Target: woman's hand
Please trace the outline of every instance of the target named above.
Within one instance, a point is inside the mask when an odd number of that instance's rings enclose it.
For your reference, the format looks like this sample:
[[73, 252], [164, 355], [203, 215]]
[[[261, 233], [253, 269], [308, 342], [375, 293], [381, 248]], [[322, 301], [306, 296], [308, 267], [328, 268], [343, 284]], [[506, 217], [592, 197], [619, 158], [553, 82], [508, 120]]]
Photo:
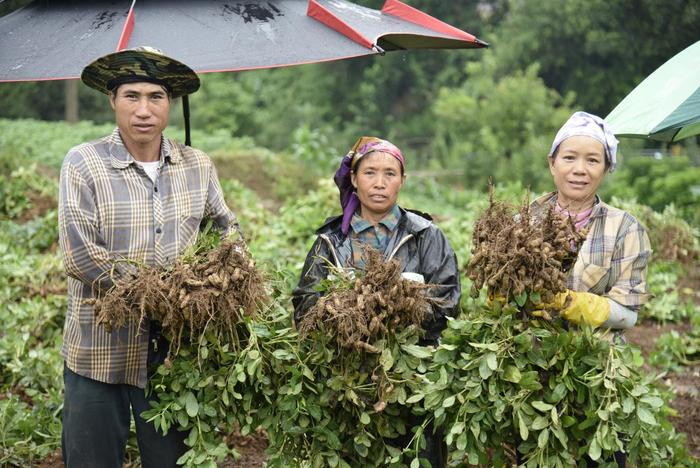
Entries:
[[591, 293], [567, 290], [566, 292], [557, 294], [551, 303], [543, 304], [543, 308], [553, 310], [559, 310], [562, 317], [571, 322], [577, 324], [583, 322], [595, 327], [599, 327], [605, 323], [610, 316], [610, 304], [608, 298]]

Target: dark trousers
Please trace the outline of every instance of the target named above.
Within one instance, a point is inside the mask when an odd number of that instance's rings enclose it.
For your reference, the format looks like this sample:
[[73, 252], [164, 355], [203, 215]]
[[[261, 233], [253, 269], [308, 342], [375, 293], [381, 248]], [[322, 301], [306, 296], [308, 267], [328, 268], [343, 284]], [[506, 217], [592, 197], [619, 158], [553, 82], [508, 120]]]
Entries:
[[[174, 467], [178, 458], [188, 449], [183, 442], [187, 434], [171, 428], [166, 437], [156, 431], [155, 426], [140, 417], [141, 412], [151, 408], [148, 402], [153, 397], [147, 397], [144, 389], [124, 384], [109, 384], [93, 380], [76, 374], [64, 365], [64, 378], [65, 390], [63, 414], [62, 444], [63, 458], [67, 468], [122, 468], [124, 460], [126, 444], [129, 434], [131, 413], [134, 417], [142, 466], [146, 468]], [[150, 337], [148, 363], [153, 370], [164, 359], [168, 348], [167, 341], [153, 332]]]

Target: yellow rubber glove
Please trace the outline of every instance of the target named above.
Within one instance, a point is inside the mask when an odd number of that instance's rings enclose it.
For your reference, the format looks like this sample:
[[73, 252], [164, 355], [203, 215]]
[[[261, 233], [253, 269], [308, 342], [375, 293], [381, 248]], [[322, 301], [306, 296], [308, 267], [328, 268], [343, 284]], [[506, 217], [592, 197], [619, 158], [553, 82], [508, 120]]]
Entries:
[[595, 327], [599, 327], [610, 317], [610, 304], [606, 298], [592, 293], [567, 290], [566, 292], [556, 294], [551, 302], [544, 303], [536, 310], [531, 313], [534, 316], [540, 317], [550, 320], [551, 318], [547, 311], [560, 311], [562, 317], [571, 322], [577, 324], [583, 322]]
[[571, 291], [557, 295], [568, 296], [568, 304], [565, 297], [561, 312], [562, 317], [571, 322], [577, 324], [583, 322], [595, 327], [599, 327], [605, 323], [610, 315], [610, 304], [607, 298], [592, 293]]

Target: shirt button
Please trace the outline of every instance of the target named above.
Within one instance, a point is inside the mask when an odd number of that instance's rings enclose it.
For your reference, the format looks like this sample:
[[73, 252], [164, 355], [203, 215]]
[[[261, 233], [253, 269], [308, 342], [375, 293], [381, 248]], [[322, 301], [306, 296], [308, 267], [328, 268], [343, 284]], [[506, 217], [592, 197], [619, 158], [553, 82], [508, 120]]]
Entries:
[[156, 187], [158, 186], [154, 187], [154, 192], [156, 192], [157, 194], [158, 190], [158, 187]]
[[162, 231], [160, 227], [158, 228], [156, 228], [155, 232], [158, 234], [160, 234]]

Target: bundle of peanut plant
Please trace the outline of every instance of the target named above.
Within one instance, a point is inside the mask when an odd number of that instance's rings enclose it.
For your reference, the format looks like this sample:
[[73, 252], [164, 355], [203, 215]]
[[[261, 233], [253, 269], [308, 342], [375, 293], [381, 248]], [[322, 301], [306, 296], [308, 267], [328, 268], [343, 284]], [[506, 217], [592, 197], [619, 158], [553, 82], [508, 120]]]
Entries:
[[367, 248], [364, 253], [366, 261], [365, 271], [356, 278], [349, 276], [342, 271], [335, 271], [335, 281], [325, 281], [326, 292], [307, 313], [299, 325], [300, 334], [304, 337], [314, 330], [321, 329], [335, 338], [340, 347], [367, 351], [376, 353], [377, 349], [372, 346], [371, 342], [385, 337], [397, 327], [402, 328], [412, 325], [420, 327], [430, 310], [431, 304], [425, 293], [427, 285], [401, 278], [401, 264], [395, 259], [386, 263], [378, 250]]
[[586, 326], [568, 329], [559, 317], [544, 319], [527, 313], [532, 306], [565, 289], [566, 269], [574, 260], [572, 247], [584, 239], [573, 232], [569, 220], [558, 219], [550, 209], [541, 217], [533, 217], [526, 202], [517, 211], [493, 199], [491, 194], [490, 206], [478, 221], [474, 234], [474, 256], [469, 265], [469, 273], [474, 282], [474, 294], [486, 284], [490, 295], [502, 299], [489, 301], [481, 309], [464, 311], [458, 320], [450, 320], [426, 377], [429, 383], [411, 398], [422, 400], [424, 406], [446, 430], [451, 462], [456, 465], [504, 466], [517, 460], [528, 468], [582, 466], [588, 458], [605, 466], [614, 466], [613, 457], [616, 452], [624, 452], [635, 466], [683, 466], [687, 456], [682, 442], [668, 420], [667, 396], [654, 385], [654, 376], [645, 375], [639, 351], [624, 344], [612, 343], [605, 331], [595, 331]]
[[141, 415], [163, 433], [174, 430], [188, 433], [185, 442], [189, 449], [178, 462], [187, 466], [215, 466], [217, 462], [236, 452], [225, 444], [225, 436], [237, 430], [247, 433], [258, 427], [254, 417], [256, 409], [262, 404], [267, 387], [254, 318], [266, 301], [265, 284], [242, 240], [231, 238], [222, 239], [219, 233], [207, 228], [174, 264], [162, 268], [138, 265], [134, 274], [114, 278], [114, 287], [94, 301], [99, 322], [109, 329], [122, 326], [129, 321], [155, 320], [161, 323], [164, 334], [170, 341], [169, 357], [149, 381], [149, 391], [156, 396], [151, 409]]
[[129, 321], [142, 321], [146, 318], [160, 322], [164, 332], [171, 342], [171, 356], [177, 353], [185, 337], [189, 343], [197, 343], [206, 330], [227, 334], [226, 341], [237, 342], [236, 325], [246, 315], [252, 315], [266, 300], [263, 278], [251, 258], [243, 241], [232, 238], [222, 239], [217, 231], [208, 229], [198, 237], [198, 241], [173, 264], [162, 268], [138, 264], [134, 273], [114, 278], [114, 287], [95, 299], [94, 306], [98, 322], [108, 330], [123, 326]]
[[530, 293], [536, 294], [533, 302], [550, 302], [554, 294], [562, 292], [566, 289], [566, 273], [573, 265], [578, 247], [585, 240], [586, 232], [576, 231], [571, 219], [558, 214], [552, 207], [545, 209], [543, 216], [533, 216], [527, 199], [517, 208], [495, 200], [492, 187], [487, 210], [477, 221], [474, 229], [472, 253], [467, 269], [468, 278], [473, 281], [471, 295], [477, 298], [483, 286], [487, 286], [491, 297], [500, 297], [524, 303]]
[[[402, 279], [398, 261], [386, 262], [379, 252], [368, 250], [365, 255], [365, 271], [352, 278], [338, 271], [323, 286], [326, 292], [304, 317], [299, 326], [299, 338], [292, 347], [287, 341], [275, 340], [274, 358], [285, 362], [273, 366], [272, 382], [279, 385], [275, 400], [269, 405], [263, 425], [268, 432], [270, 443], [270, 466], [406, 466], [406, 459], [412, 457], [421, 442], [421, 419], [412, 416], [413, 403], [407, 401], [407, 397], [422, 385], [419, 374], [425, 371], [431, 350], [418, 344], [422, 331], [420, 326], [430, 309], [430, 301], [426, 296], [427, 286]], [[286, 336], [290, 331], [283, 329], [279, 333]]]

